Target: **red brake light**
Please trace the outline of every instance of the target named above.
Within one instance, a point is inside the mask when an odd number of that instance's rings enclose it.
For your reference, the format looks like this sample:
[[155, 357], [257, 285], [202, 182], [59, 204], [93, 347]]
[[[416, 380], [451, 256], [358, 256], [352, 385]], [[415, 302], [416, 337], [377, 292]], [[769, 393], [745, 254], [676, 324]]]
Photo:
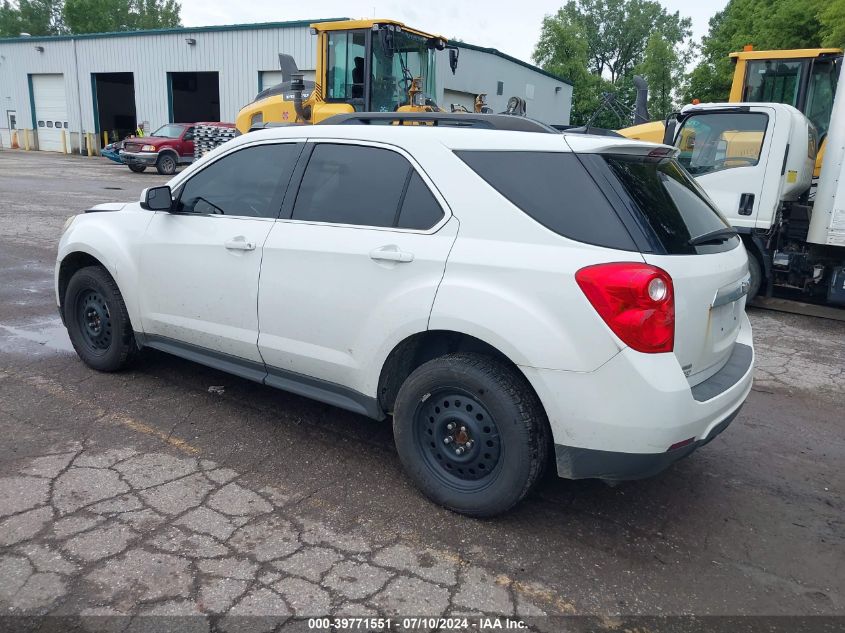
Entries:
[[639, 352], [650, 353], [672, 352], [674, 344], [674, 291], [671, 277], [667, 272], [657, 267], [635, 262], [623, 262], [588, 266], [577, 271], [575, 277], [579, 286], [595, 309], [610, 328], [626, 345]]

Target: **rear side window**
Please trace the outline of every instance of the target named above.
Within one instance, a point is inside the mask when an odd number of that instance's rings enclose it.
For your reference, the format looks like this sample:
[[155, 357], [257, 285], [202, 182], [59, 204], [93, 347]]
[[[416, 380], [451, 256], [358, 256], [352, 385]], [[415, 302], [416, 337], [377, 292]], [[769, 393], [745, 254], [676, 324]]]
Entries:
[[443, 217], [443, 211], [411, 164], [400, 154], [390, 150], [372, 147], [342, 144], [319, 143], [314, 148], [301, 183], [291, 218], [298, 220], [376, 227], [393, 227], [424, 230], [431, 228]]
[[410, 229], [425, 230], [437, 224], [444, 214], [439, 204], [416, 171], [412, 170], [396, 227]]
[[667, 254], [702, 254], [730, 250], [736, 247], [739, 238], [735, 236], [727, 240], [691, 246], [688, 242], [693, 238], [721, 229], [729, 228], [729, 224], [709, 200], [689, 175], [674, 159], [624, 155], [605, 156], [605, 161], [622, 186], [630, 204], [643, 219]]
[[457, 155], [483, 179], [518, 208], [542, 225], [558, 234], [577, 241], [621, 250], [636, 251], [637, 247], [613, 208], [576, 156], [572, 153], [513, 151], [456, 151]]

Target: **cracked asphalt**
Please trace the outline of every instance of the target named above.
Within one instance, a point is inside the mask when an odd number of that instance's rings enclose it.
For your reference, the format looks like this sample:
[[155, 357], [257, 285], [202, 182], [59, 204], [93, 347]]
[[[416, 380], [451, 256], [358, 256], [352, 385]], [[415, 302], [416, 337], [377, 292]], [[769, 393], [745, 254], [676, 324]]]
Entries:
[[751, 311], [758, 360], [755, 388], [738, 419], [718, 439], [657, 477], [612, 488], [593, 481], [569, 482], [549, 475], [536, 492], [507, 516], [481, 521], [455, 515], [426, 501], [404, 478], [392, 444], [390, 422], [380, 423], [150, 350], [130, 370], [116, 374], [96, 374], [78, 361], [56, 314], [52, 283], [56, 243], [65, 218], [99, 202], [137, 199], [140, 189], [167, 180], [152, 173], [136, 174], [106, 160], [0, 150], [0, 619], [0, 629], [44, 630], [52, 620], [58, 630], [125, 631], [154, 630], [178, 616], [213, 616], [180, 619], [179, 631], [269, 631], [308, 616], [475, 616], [482, 614], [522, 618], [537, 630], [561, 630], [559, 616], [593, 616], [590, 630], [624, 630], [634, 616], [841, 616], [845, 615], [845, 473], [845, 323], [763, 311]]

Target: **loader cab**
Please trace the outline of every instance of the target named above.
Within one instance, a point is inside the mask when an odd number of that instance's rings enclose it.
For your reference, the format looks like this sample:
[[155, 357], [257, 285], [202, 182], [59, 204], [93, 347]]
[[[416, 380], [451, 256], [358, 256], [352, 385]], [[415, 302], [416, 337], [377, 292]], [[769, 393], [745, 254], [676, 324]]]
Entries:
[[[324, 100], [329, 103], [346, 103], [359, 112], [391, 112], [407, 106], [422, 110], [432, 106], [436, 85], [436, 51], [446, 48], [446, 39], [419, 32], [394, 21], [370, 21], [366, 20], [318, 24], [320, 39], [318, 44], [324, 63]], [[414, 104], [409, 102], [412, 82], [418, 78], [421, 91]]]

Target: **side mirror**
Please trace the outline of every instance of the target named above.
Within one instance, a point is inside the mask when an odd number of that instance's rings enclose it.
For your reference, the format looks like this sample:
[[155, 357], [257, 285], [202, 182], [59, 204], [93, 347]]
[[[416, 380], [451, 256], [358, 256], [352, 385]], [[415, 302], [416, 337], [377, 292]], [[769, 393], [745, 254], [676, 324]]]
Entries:
[[165, 186], [152, 187], [145, 189], [142, 195], [141, 207], [147, 210], [156, 211], [171, 211], [173, 205], [172, 194], [170, 187], [165, 185]]
[[459, 50], [456, 48], [449, 48], [449, 63], [452, 73], [455, 74], [458, 64], [459, 54]]

